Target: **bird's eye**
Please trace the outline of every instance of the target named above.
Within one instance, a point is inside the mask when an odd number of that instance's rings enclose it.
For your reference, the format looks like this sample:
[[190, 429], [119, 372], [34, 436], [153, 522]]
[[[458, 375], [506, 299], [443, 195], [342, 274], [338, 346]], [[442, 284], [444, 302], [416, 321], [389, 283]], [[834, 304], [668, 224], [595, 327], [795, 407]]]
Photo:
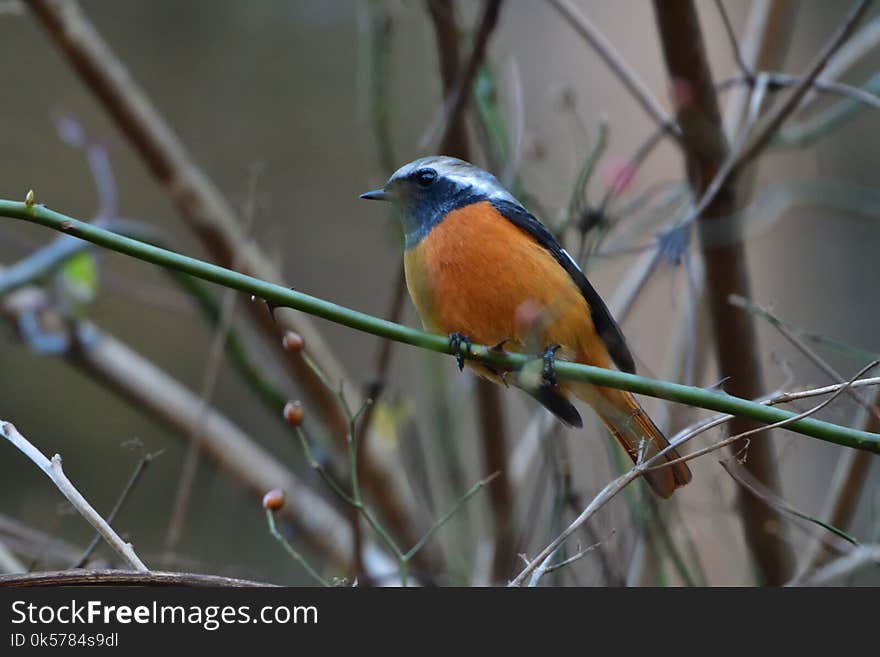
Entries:
[[417, 185], [422, 188], [428, 188], [434, 183], [438, 176], [435, 170], [429, 168], [425, 169], [421, 169], [414, 174], [414, 179]]

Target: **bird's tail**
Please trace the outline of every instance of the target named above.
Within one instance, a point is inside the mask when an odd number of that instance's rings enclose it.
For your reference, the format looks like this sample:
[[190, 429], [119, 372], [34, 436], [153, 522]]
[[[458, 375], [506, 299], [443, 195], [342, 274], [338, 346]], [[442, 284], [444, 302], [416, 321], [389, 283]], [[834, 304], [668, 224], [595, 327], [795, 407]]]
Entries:
[[[631, 393], [614, 389], [595, 387], [584, 383], [573, 387], [574, 394], [592, 406], [608, 429], [629, 455], [635, 464], [649, 458], [668, 446], [669, 442], [636, 400]], [[662, 498], [669, 498], [676, 488], [686, 485], [691, 479], [691, 472], [685, 463], [681, 462], [660, 469], [646, 471], [644, 477], [654, 492]], [[660, 462], [676, 460], [680, 456], [674, 449], [663, 456]]]

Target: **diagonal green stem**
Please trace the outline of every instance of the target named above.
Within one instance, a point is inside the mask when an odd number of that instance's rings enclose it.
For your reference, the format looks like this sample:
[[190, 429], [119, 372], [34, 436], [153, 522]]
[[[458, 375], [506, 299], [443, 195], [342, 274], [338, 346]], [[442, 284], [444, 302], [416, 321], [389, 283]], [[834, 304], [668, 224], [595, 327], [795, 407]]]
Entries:
[[[116, 234], [41, 206], [0, 199], [0, 216], [28, 221], [86, 240], [103, 247], [155, 264], [248, 293], [273, 305], [294, 308], [354, 329], [440, 353], [454, 354], [447, 337], [430, 334], [338, 305], [300, 292]], [[744, 416], [768, 424], [790, 419], [794, 413], [711, 390], [662, 381], [593, 366], [559, 361], [555, 368], [560, 378], [615, 388], [738, 416]], [[811, 418], [803, 418], [786, 426], [790, 430], [839, 445], [880, 453], [880, 434], [850, 428]], [[475, 345], [464, 357], [510, 369], [519, 369], [532, 359], [529, 355], [496, 352], [485, 346]]]

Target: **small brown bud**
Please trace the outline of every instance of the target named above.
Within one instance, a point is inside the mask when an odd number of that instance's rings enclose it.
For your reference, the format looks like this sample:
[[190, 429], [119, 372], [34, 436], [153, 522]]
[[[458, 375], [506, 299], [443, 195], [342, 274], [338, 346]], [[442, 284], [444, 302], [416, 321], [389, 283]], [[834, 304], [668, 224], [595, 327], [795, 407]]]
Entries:
[[301, 351], [304, 347], [304, 340], [299, 334], [292, 331], [287, 331], [283, 337], [282, 342], [283, 348], [287, 351], [297, 353]]
[[304, 416], [304, 410], [300, 401], [290, 401], [285, 404], [283, 412], [284, 419], [290, 424], [294, 426], [299, 426], [302, 424]]
[[278, 511], [283, 508], [285, 501], [285, 493], [280, 489], [273, 489], [266, 493], [263, 498], [262, 503], [264, 509], [272, 511]]

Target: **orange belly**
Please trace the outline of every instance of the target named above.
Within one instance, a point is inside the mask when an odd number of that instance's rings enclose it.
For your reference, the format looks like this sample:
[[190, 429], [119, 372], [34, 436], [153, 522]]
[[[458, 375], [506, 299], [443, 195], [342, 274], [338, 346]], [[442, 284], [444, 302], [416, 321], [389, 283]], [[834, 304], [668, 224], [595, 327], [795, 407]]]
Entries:
[[418, 244], [404, 254], [408, 289], [426, 330], [444, 334], [460, 332], [480, 344], [492, 345], [506, 340], [505, 350], [535, 352], [553, 344], [562, 345], [560, 357], [605, 367], [611, 366], [607, 350], [595, 331], [587, 302], [574, 282], [549, 252], [524, 231], [506, 219], [488, 202], [481, 202], [453, 211]]

